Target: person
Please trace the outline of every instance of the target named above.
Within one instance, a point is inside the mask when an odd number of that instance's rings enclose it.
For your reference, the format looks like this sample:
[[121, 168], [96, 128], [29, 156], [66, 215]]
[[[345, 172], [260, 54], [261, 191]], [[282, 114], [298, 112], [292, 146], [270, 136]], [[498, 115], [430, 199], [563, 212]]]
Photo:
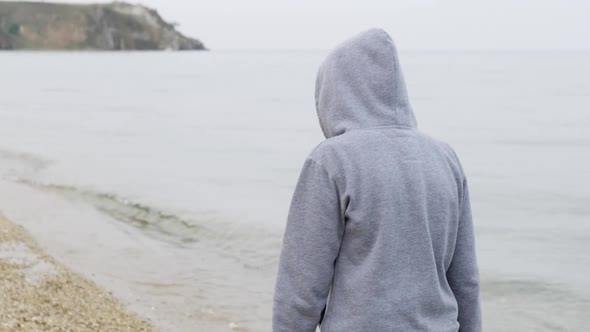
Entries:
[[450, 146], [420, 131], [410, 104], [396, 49], [391, 37], [384, 30], [372, 29], [355, 36], [341, 44], [329, 54], [320, 67], [316, 82], [316, 107], [321, 127], [326, 139], [313, 150], [305, 161], [292, 198], [284, 234], [274, 292], [272, 326], [274, 332], [314, 332], [319, 325], [321, 332], [438, 331], [482, 331], [479, 293], [479, 276], [467, 179], [457, 156]]

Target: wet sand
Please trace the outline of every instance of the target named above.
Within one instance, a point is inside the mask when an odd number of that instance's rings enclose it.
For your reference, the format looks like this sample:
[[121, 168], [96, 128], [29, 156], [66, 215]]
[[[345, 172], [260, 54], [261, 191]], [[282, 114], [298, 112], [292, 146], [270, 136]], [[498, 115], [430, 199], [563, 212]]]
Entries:
[[154, 331], [149, 323], [127, 310], [113, 296], [97, 287], [94, 283], [67, 269], [53, 258], [45, 254], [23, 228], [12, 223], [0, 215], [0, 307], [0, 332], [9, 331]]

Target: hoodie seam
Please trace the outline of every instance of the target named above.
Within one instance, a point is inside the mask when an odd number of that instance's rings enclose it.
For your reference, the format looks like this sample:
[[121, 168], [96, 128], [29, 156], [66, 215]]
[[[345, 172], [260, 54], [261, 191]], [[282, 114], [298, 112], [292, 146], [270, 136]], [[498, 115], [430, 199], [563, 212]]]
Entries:
[[[444, 143], [450, 150], [459, 169], [461, 177], [462, 182], [462, 186], [464, 187], [466, 182], [467, 182], [467, 177], [464, 170], [460, 160], [456, 152], [449, 144], [445, 143]], [[465, 193], [465, 192], [464, 188], [462, 188], [462, 193], [460, 204], [461, 209], [464, 201]]]
[[306, 159], [308, 159], [313, 163], [319, 166], [325, 172], [328, 177], [333, 183], [336, 189], [336, 191], [338, 195], [339, 198], [340, 196], [340, 191], [338, 185], [338, 184], [335, 178], [326, 166], [321, 163], [313, 158], [313, 157], [310, 156]]
[[345, 215], [344, 208], [342, 204], [341, 189], [336, 178], [327, 166], [316, 160], [311, 156], [310, 156], [306, 159], [308, 159], [313, 163], [317, 165], [325, 172], [328, 177], [332, 182], [336, 190], [337, 199], [340, 209], [340, 223], [341, 221], [344, 228], [345, 224]]
[[340, 223], [342, 228], [342, 232], [340, 236], [340, 243], [334, 264], [333, 266], [334, 272], [331, 279], [330, 287], [323, 310], [323, 314], [317, 326], [321, 329], [325, 323], [328, 315], [331, 311], [332, 307], [331, 299], [333, 295], [333, 290], [334, 282], [336, 275], [335, 271], [338, 260], [341, 254], [344, 236], [346, 232], [346, 227], [345, 216], [341, 200], [340, 189], [337, 182], [335, 178], [329, 170], [325, 165], [309, 156], [307, 159], [321, 168], [332, 182], [335, 188], [336, 192], [337, 200], [339, 206], [340, 214], [339, 212], [340, 217], [338, 222]]

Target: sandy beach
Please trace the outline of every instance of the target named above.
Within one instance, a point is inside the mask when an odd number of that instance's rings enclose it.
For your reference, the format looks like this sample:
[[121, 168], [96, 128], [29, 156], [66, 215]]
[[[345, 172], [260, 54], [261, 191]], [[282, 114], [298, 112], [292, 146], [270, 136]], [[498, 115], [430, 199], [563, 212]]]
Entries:
[[67, 269], [53, 258], [45, 254], [25, 230], [0, 215], [0, 295], [0, 331], [152, 331], [150, 324], [136, 315], [126, 310], [113, 296], [97, 287], [94, 283]]

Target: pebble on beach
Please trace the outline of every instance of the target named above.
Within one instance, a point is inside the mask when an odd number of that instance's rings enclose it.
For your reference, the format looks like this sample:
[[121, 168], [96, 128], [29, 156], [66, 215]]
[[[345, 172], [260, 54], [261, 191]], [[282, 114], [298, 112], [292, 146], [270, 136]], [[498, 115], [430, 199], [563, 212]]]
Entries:
[[154, 331], [149, 323], [127, 310], [111, 295], [97, 287], [94, 283], [67, 269], [54, 259], [43, 252], [22, 227], [16, 225], [0, 216], [0, 332], [19, 331]]

